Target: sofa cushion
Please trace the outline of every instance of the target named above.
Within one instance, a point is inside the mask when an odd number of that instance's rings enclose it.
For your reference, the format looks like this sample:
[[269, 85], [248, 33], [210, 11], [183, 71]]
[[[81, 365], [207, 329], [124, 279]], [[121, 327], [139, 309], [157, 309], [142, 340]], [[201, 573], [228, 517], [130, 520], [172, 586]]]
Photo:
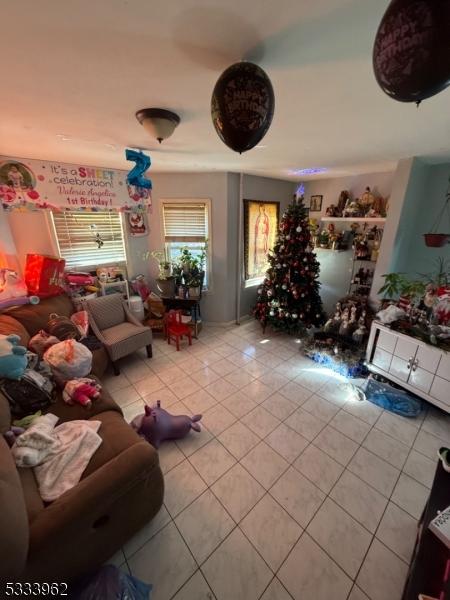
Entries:
[[[149, 334], [149, 328], [144, 326], [140, 327], [128, 322], [124, 322], [109, 328], [102, 331], [102, 333], [108, 345], [114, 345], [121, 342], [129, 339], [140, 334]], [[151, 343], [151, 339], [150, 341], [147, 343]]]
[[0, 435], [0, 533], [0, 582], [11, 580], [23, 570], [28, 552], [29, 530], [27, 513], [20, 480], [11, 452], [4, 439]]
[[15, 318], [8, 314], [0, 314], [0, 334], [6, 335], [15, 334], [19, 336], [21, 340], [20, 344], [28, 348], [28, 344], [30, 337], [27, 331], [23, 325]]
[[30, 304], [12, 308], [7, 311], [8, 315], [12, 316], [19, 321], [25, 328], [31, 337], [42, 329], [46, 330], [50, 314], [55, 313], [61, 316], [65, 316], [70, 317], [74, 311], [74, 307], [71, 300], [66, 294], [61, 295], [41, 300], [39, 304], [35, 305]]
[[[116, 412], [107, 411], [97, 415], [90, 419], [101, 421], [101, 426], [98, 432], [102, 439], [102, 443], [92, 458], [84, 472], [82, 478], [83, 479], [96, 470], [126, 450], [134, 444], [142, 442], [142, 440], [132, 428], [126, 422], [121, 415]], [[156, 464], [158, 456], [156, 452], [154, 454]]]
[[24, 500], [26, 506], [29, 523], [31, 523], [42, 510], [44, 510], [44, 503], [40, 495], [39, 490], [33, 469], [29, 468], [19, 468], [18, 471], [22, 487]]

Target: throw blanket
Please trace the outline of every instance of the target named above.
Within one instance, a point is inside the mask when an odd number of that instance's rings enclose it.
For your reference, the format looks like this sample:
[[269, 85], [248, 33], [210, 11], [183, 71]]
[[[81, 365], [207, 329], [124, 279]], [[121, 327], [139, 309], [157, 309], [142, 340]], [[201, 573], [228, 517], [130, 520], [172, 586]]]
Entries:
[[17, 466], [26, 467], [34, 466], [34, 472], [38, 483], [40, 494], [44, 501], [51, 502], [78, 483], [89, 461], [102, 442], [101, 438], [97, 432], [102, 422], [81, 420], [67, 422], [55, 427], [58, 417], [48, 414], [38, 418], [28, 430], [18, 437], [12, 449]]
[[59, 438], [60, 448], [58, 453], [50, 455], [42, 464], [33, 469], [38, 483], [40, 494], [43, 500], [47, 502], [53, 501], [65, 492], [75, 486], [79, 481], [91, 458], [101, 444], [102, 438], [97, 434], [101, 421], [87, 421], [79, 420], [64, 423], [55, 428], [55, 435]]

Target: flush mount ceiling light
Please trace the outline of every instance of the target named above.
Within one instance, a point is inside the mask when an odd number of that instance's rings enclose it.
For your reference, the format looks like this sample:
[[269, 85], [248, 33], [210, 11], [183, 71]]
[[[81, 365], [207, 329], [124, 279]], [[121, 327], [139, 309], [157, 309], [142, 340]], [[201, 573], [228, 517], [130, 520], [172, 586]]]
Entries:
[[136, 112], [136, 118], [151, 136], [157, 139], [159, 143], [171, 136], [173, 132], [180, 122], [180, 117], [175, 113], [164, 109], [156, 108], [149, 108], [145, 109], [142, 109]]

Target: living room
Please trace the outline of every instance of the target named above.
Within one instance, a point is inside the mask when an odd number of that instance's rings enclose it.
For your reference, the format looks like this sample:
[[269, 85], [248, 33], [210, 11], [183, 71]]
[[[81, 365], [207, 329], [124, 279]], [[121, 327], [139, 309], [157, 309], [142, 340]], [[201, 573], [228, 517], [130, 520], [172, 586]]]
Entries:
[[[9, 61], [0, 122], [0, 490], [0, 576], [3, 597], [33, 595], [164, 600], [329, 600], [447, 599], [449, 592], [449, 531], [434, 518], [449, 507], [450, 435], [450, 158], [448, 102], [450, 1], [433, 2], [325, 0], [315, 3], [202, 3], [94, 3], [70, 1], [57, 9], [47, 1], [5, 4], [5, 22], [21, 27], [5, 27], [0, 44]], [[398, 74], [401, 60], [413, 66]]]

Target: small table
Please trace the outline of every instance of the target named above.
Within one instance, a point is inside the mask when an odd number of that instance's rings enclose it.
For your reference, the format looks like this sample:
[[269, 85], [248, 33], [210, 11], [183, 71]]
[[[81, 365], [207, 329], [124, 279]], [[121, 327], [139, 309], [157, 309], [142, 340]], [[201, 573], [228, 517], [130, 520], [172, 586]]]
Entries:
[[198, 334], [201, 328], [201, 312], [199, 299], [193, 298], [165, 297], [160, 298], [167, 310], [183, 310], [190, 311], [193, 320], [192, 324], [195, 338], [198, 339]]

